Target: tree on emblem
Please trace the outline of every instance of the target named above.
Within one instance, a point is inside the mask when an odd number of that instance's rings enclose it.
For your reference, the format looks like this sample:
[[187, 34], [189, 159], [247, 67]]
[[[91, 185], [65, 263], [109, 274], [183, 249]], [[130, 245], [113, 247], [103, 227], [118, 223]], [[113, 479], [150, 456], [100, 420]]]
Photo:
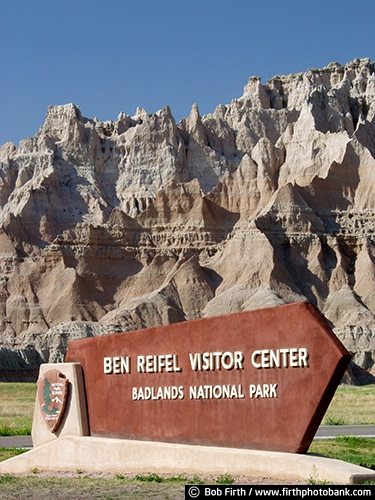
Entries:
[[37, 396], [39, 407], [45, 423], [49, 431], [55, 432], [59, 425], [65, 409], [68, 391], [68, 381], [65, 375], [55, 369], [51, 369], [44, 373], [37, 381]]
[[[46, 413], [50, 414], [59, 413], [59, 409], [56, 407], [56, 403], [55, 402], [51, 400], [50, 393], [51, 395], [50, 383], [47, 377], [46, 379], [45, 377], [44, 382], [43, 396], [44, 406], [43, 411]], [[53, 402], [53, 405], [51, 409], [49, 407]]]

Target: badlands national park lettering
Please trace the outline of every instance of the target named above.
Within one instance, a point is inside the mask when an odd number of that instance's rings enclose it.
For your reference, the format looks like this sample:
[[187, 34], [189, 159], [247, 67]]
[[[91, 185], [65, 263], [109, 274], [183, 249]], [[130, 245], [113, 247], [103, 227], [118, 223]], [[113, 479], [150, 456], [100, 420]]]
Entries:
[[[245, 356], [243, 351], [221, 351], [189, 353], [189, 364], [184, 368], [180, 366], [178, 354], [137, 355], [132, 361], [131, 356], [125, 356], [103, 357], [103, 364], [104, 374], [109, 375], [116, 374], [131, 375], [133, 363], [137, 373], [145, 374], [166, 373], [182, 373], [186, 370], [192, 370], [196, 372], [246, 370], [246, 368], [259, 370], [266, 369], [272, 369], [308, 368], [309, 353], [307, 348], [281, 348], [277, 349], [257, 349]], [[249, 383], [246, 387], [242, 384], [210, 384], [190, 385], [186, 387], [182, 385], [158, 386], [150, 385], [131, 387], [131, 397], [132, 401], [165, 400], [180, 400], [186, 397], [194, 400], [207, 399], [214, 399], [277, 398], [278, 383]]]

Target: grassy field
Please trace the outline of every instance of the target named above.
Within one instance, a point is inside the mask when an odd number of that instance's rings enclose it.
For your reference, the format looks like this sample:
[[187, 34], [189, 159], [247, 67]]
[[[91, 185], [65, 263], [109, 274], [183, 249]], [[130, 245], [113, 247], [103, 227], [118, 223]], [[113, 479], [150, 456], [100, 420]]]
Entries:
[[14, 477], [10, 475], [0, 476], [0, 496], [2, 500], [34, 498], [41, 500], [59, 499], [63, 500], [82, 499], [140, 499], [147, 500], [184, 499], [184, 480], [168, 481], [140, 481], [132, 479], [123, 478], [119, 476], [111, 478], [104, 477], [100, 478], [94, 478], [78, 474], [74, 477], [40, 477], [36, 474], [25, 477]]
[[334, 439], [326, 440], [317, 440], [312, 443], [309, 449], [309, 453], [314, 453], [341, 460], [375, 470], [375, 439], [364, 438], [353, 436], [348, 436], [342, 435]]
[[368, 385], [364, 386], [342, 386], [338, 388], [322, 422], [323, 425], [348, 425], [375, 424], [375, 385]]
[[8, 459], [12, 457], [23, 453], [27, 451], [28, 450], [23, 449], [19, 449], [14, 447], [8, 448], [4, 447], [0, 447], [0, 462]]
[[[368, 385], [364, 386], [342, 386], [338, 388], [322, 422], [323, 425], [332, 425], [375, 424], [375, 385]], [[30, 383], [0, 383], [0, 435], [30, 434], [34, 409], [36, 388], [36, 384]]]
[[26, 435], [31, 434], [31, 429], [35, 400], [36, 388], [36, 384], [32, 383], [0, 383], [0, 436], [21, 434]]

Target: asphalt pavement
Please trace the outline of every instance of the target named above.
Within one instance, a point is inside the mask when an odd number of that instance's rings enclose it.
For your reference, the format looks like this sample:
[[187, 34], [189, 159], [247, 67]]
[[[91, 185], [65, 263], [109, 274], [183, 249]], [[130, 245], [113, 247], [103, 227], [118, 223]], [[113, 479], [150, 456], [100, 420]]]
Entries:
[[31, 436], [7, 436], [5, 437], [0, 437], [0, 447], [9, 448], [13, 447], [20, 448], [32, 448], [32, 440]]
[[[351, 426], [320, 426], [314, 439], [332, 439], [340, 435], [352, 435], [360, 437], [375, 438], [375, 425], [353, 425]], [[0, 437], [0, 448], [3, 447], [7, 448], [11, 447], [22, 448], [32, 448], [32, 441], [31, 436], [11, 436], [7, 437]]]
[[319, 427], [314, 439], [331, 439], [336, 437], [340, 435], [346, 435], [370, 438], [375, 438], [375, 425], [343, 425], [341, 426], [321, 426]]

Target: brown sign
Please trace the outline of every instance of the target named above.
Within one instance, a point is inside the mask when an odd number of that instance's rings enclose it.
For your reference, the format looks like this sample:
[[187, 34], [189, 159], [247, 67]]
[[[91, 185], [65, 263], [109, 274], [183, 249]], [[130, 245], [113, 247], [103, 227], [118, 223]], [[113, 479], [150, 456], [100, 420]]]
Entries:
[[56, 432], [64, 412], [68, 390], [68, 381], [62, 373], [56, 370], [48, 370], [37, 382], [37, 397], [42, 415], [47, 427], [52, 432]]
[[314, 307], [306, 303], [297, 303], [272, 308], [192, 321], [138, 331], [73, 341], [69, 343], [66, 361], [81, 363], [84, 371], [91, 435], [122, 438], [293, 452], [306, 452], [350, 360], [349, 354]]

